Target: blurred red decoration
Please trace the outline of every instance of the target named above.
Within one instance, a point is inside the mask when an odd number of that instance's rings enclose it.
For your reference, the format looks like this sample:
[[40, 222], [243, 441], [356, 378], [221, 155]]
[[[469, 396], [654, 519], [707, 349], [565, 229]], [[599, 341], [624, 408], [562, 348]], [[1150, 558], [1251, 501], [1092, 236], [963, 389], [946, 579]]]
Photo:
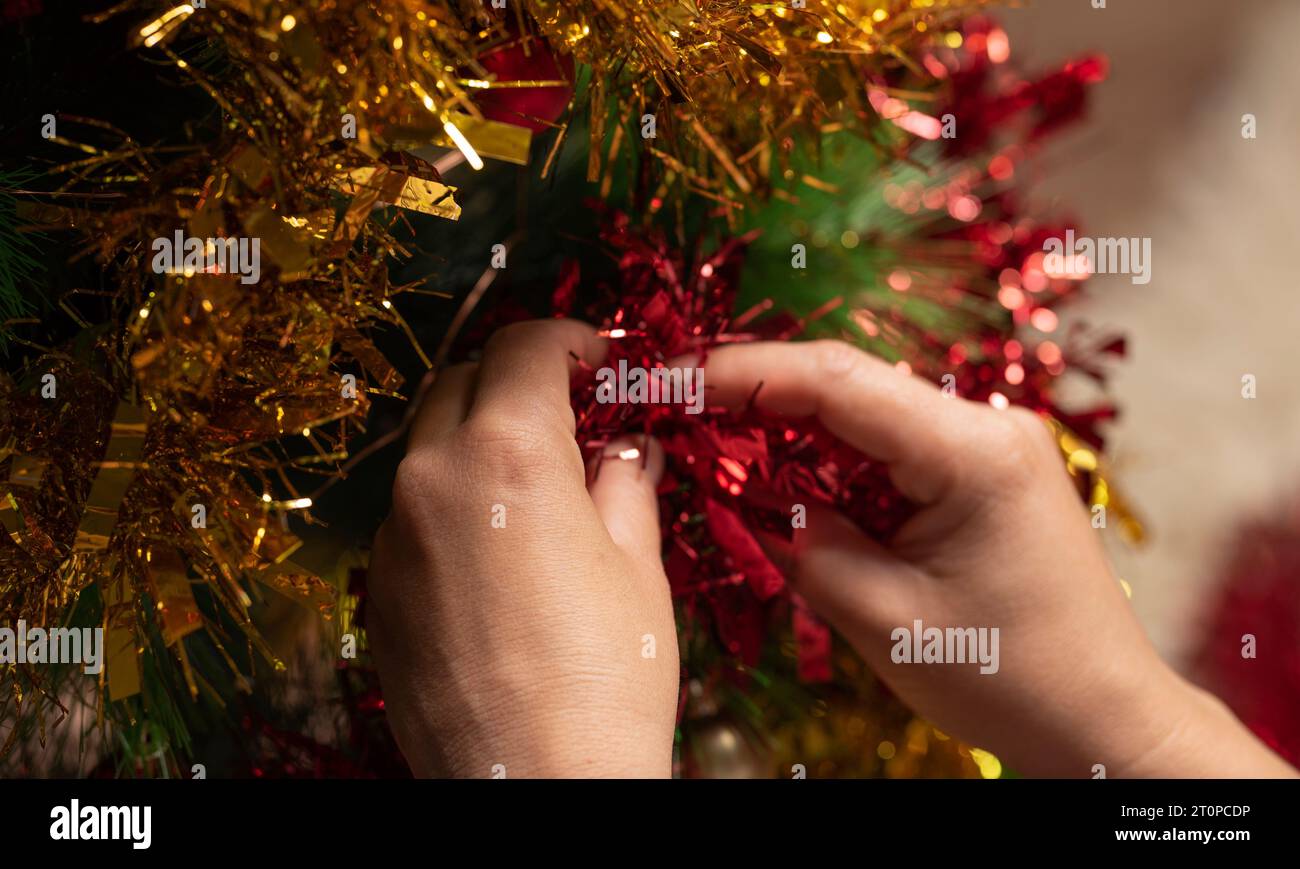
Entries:
[[1206, 619], [1205, 641], [1196, 658], [1195, 673], [1202, 683], [1225, 702], [1258, 737], [1294, 765], [1300, 766], [1300, 498], [1276, 516], [1244, 527], [1224, 575], [1219, 593]]

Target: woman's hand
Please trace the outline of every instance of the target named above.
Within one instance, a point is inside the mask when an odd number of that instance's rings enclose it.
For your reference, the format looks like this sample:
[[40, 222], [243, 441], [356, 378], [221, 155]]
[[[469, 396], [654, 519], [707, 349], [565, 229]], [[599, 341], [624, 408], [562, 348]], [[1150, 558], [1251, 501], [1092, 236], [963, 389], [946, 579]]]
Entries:
[[[841, 342], [730, 345], [712, 352], [705, 367], [707, 402], [740, 408], [755, 394], [759, 409], [795, 416], [815, 415], [839, 438], [889, 465], [894, 484], [922, 508], [887, 545], [876, 544], [835, 511], [811, 509], [792, 543], [768, 540], [770, 549], [806, 600], [853, 644], [875, 671], [901, 698], [940, 727], [994, 752], [1022, 773], [1092, 777], [1100, 764], [1109, 776], [1263, 776], [1295, 773], [1260, 743], [1216, 700], [1185, 682], [1163, 663], [1144, 634], [1107, 560], [1046, 425], [1030, 412], [948, 398], [930, 384]], [[996, 660], [990, 663], [895, 663], [894, 650], [902, 639], [911, 647], [918, 619], [923, 628], [997, 630]]]
[[591, 327], [572, 321], [538, 321], [507, 327], [490, 340], [481, 363], [456, 366], [441, 373], [413, 423], [408, 450], [396, 477], [392, 513], [377, 536], [370, 573], [368, 626], [393, 731], [415, 774], [427, 776], [666, 776], [670, 774], [679, 677], [675, 624], [667, 581], [662, 567], [655, 486], [664, 459], [654, 443], [612, 445], [590, 486], [575, 439], [569, 389], [572, 358], [598, 365], [607, 348]]

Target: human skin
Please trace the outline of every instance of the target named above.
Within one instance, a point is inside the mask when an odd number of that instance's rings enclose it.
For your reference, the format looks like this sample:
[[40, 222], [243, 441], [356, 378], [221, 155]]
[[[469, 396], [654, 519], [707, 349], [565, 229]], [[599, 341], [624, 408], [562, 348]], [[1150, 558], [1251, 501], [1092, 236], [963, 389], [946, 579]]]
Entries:
[[[730, 345], [711, 354], [705, 367], [707, 402], [737, 408], [755, 394], [758, 409], [793, 416], [816, 416], [833, 434], [888, 465], [892, 482], [921, 508], [886, 544], [878, 544], [830, 509], [809, 509], [806, 526], [790, 543], [768, 538], [766, 545], [801, 595], [854, 646], [881, 679], [910, 706], [945, 730], [987, 749], [1024, 775], [1095, 776], [1103, 766], [1107, 777], [1294, 776], [1295, 771], [1258, 741], [1217, 699], [1191, 685], [1165, 665], [1145, 636], [1107, 559], [1046, 425], [1034, 413], [945, 397], [936, 387], [840, 341]], [[999, 628], [1001, 665], [996, 673], [981, 673], [979, 664], [898, 664], [891, 659], [892, 630], [920, 619], [925, 626]]]
[[370, 573], [368, 627], [393, 732], [414, 773], [421, 776], [506, 777], [669, 776], [680, 669], [671, 599], [661, 560], [655, 485], [664, 460], [655, 444], [614, 443], [588, 486], [568, 394], [575, 358], [598, 365], [607, 347], [589, 326], [572, 321], [541, 321], [510, 326], [492, 337], [479, 364], [454, 366], [441, 374], [418, 411], [395, 482], [392, 513], [377, 534]]
[[[811, 507], [793, 542], [763, 541], [799, 593], [858, 650], [868, 664], [904, 701], [948, 732], [989, 750], [1026, 775], [1091, 776], [1100, 763], [1108, 776], [1275, 776], [1296, 772], [1256, 740], [1218, 701], [1187, 683], [1161, 661], [1136, 620], [1042, 422], [1032, 414], [947, 398], [932, 386], [841, 342], [730, 345], [711, 352], [705, 364], [706, 404], [739, 407], [754, 397], [759, 410], [795, 417], [815, 416], [840, 438], [888, 465], [894, 484], [921, 508], [888, 544], [873, 543], [834, 510]], [[395, 485], [393, 512], [376, 538], [370, 583], [369, 627], [393, 731], [416, 775], [489, 776], [500, 764], [509, 776], [665, 776], [670, 772], [679, 673], [672, 607], [662, 566], [654, 487], [664, 459], [654, 443], [627, 441], [609, 447], [597, 475], [580, 460], [568, 396], [574, 357], [598, 366], [607, 348], [590, 327], [573, 321], [542, 321], [510, 327], [492, 338], [480, 364], [450, 368], [439, 377], [418, 413]], [[978, 664], [894, 664], [890, 632], [917, 620], [936, 627], [997, 627], [1000, 634], [1000, 669], [981, 675]], [[505, 507], [506, 527], [493, 527], [494, 504]], [[645, 637], [654, 637], [655, 657], [644, 656]]]

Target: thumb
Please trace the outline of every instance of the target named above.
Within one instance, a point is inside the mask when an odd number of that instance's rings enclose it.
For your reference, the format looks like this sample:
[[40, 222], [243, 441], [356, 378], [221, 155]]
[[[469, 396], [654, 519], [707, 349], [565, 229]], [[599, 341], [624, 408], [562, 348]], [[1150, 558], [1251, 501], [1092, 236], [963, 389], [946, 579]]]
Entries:
[[833, 626], [861, 652], [868, 641], [886, 635], [901, 623], [897, 620], [912, 610], [916, 583], [913, 568], [863, 533], [846, 517], [834, 509], [816, 503], [808, 505], [806, 527], [796, 530], [793, 540], [787, 541], [768, 533], [756, 535], [764, 550], [814, 611]]
[[661, 556], [661, 539], [659, 525], [659, 510], [656, 488], [664, 468], [664, 454], [658, 442], [647, 436], [624, 436], [611, 441], [603, 450], [589, 461], [587, 469], [588, 489], [598, 514], [615, 544], [639, 559], [649, 560], [657, 564]]

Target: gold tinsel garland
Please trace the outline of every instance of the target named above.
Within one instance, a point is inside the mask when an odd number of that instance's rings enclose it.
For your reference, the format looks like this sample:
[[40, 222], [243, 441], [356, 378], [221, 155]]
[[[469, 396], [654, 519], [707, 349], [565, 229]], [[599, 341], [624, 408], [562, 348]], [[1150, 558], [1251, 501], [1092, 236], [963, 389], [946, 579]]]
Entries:
[[[878, 122], [865, 86], [910, 63], [913, 48], [984, 2], [977, 0], [809, 0], [805, 3], [522, 0], [499, 12], [483, 2], [339, 0], [311, 4], [211, 0], [203, 7], [128, 1], [105, 15], [134, 16], [135, 48], [172, 63], [175, 75], [202, 88], [225, 118], [219, 136], [184, 147], [148, 148], [102, 120], [63, 117], [55, 142], [78, 155], [48, 173], [59, 185], [23, 204], [29, 227], [76, 232], [108, 275], [109, 323], [83, 322], [75, 292], [59, 305], [87, 329], [73, 347], [48, 348], [0, 386], [0, 620], [48, 626], [63, 624], [86, 588], [97, 587], [109, 657], [100, 681], [101, 703], [139, 697], [146, 657], [178, 661], [191, 694], [217, 693], [190, 664], [183, 637], [205, 629], [233, 672], [240, 672], [228, 647], [276, 661], [249, 616], [258, 588], [271, 588], [328, 611], [337, 590], [291, 560], [300, 543], [285, 520], [293, 512], [311, 522], [311, 498], [291, 482], [289, 471], [340, 475], [375, 394], [395, 396], [403, 380], [368, 337], [375, 325], [406, 327], [390, 299], [409, 288], [389, 285], [388, 261], [406, 252], [373, 212], [385, 204], [445, 219], [459, 218], [458, 191], [402, 148], [456, 146], [473, 165], [485, 157], [549, 169], [572, 128], [589, 127], [588, 177], [607, 191], [613, 166], [644, 160], [647, 211], [697, 194], [733, 208], [781, 191], [790, 152], [814, 132], [847, 121], [867, 135]], [[533, 155], [530, 129], [485, 118], [473, 101], [474, 92], [500, 87], [555, 86], [555, 81], [498, 82], [478, 61], [483, 52], [509, 41], [531, 51], [567, 52], [589, 72], [588, 86], [577, 90], [547, 152]], [[158, 275], [151, 267], [151, 241], [179, 232], [198, 239], [258, 237], [266, 265], [256, 286], [199, 268]], [[7, 712], [34, 714], [43, 735], [48, 706], [61, 707], [56, 690], [31, 666], [0, 664], [0, 701]], [[630, 147], [646, 113], [658, 118], [657, 136], [642, 149]], [[194, 58], [203, 43], [218, 47], [227, 66], [218, 71]], [[206, 617], [194, 599], [199, 586], [222, 617]], [[9, 750], [21, 729], [13, 726], [2, 749]]]

